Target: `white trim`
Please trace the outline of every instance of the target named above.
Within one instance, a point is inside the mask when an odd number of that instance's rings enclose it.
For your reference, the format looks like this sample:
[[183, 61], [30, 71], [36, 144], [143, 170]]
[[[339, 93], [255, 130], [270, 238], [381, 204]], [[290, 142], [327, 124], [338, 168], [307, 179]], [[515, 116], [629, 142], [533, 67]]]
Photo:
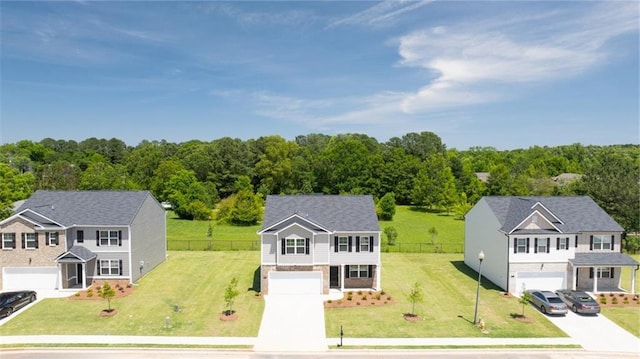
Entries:
[[[297, 214], [294, 214], [290, 216], [285, 218], [284, 219], [273, 224], [268, 227], [261, 230], [256, 233], [260, 235], [272, 228], [291, 219], [296, 218], [314, 225], [330, 234], [331, 232], [330, 230], [320, 225], [313, 221], [303, 217]], [[310, 229], [305, 226], [301, 225], [296, 222], [292, 224], [297, 224], [306, 229], [314, 233], [319, 233]], [[273, 233], [277, 233], [290, 227], [290, 226], [284, 227], [286, 228], [281, 229], [277, 232], [270, 232]]]
[[509, 234], [513, 234], [513, 232], [520, 228], [527, 220], [535, 215], [538, 215], [545, 219], [552, 227], [558, 231], [558, 233], [563, 233], [559, 228], [554, 225], [552, 221], [549, 221], [543, 214], [536, 210], [528, 216], [512, 229], [509, 233]]
[[559, 223], [564, 224], [564, 222], [559, 218], [551, 211], [545, 206], [540, 202], [539, 201], [535, 203], [531, 208], [532, 209], [538, 205], [539, 205], [555, 218]]

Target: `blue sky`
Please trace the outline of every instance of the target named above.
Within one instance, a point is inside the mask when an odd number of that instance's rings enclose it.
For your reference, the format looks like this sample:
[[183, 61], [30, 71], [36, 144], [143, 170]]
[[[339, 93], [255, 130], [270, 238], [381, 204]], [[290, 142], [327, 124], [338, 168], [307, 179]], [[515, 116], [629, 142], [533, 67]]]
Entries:
[[601, 145], [639, 142], [639, 2], [514, 1], [306, 2], [147, 2], [1, 2], [0, 143], [12, 143], [24, 139], [38, 141], [47, 137], [80, 141], [90, 137], [118, 138], [133, 146], [146, 139], [182, 142], [194, 139], [209, 141], [226, 136], [247, 139], [276, 134], [291, 140], [297, 135], [313, 133], [365, 133], [382, 141], [411, 132], [431, 131], [439, 135], [448, 148], [467, 149], [473, 146], [493, 146], [498, 150], [579, 143]]

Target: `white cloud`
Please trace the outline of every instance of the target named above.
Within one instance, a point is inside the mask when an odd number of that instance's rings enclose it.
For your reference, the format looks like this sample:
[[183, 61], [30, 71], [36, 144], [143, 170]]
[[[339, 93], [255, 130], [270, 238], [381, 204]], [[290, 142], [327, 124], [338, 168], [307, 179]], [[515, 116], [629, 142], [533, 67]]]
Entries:
[[346, 25], [378, 25], [388, 23], [392, 23], [398, 16], [426, 5], [434, 1], [434, 0], [409, 1], [407, 0], [388, 0], [379, 3], [360, 12], [349, 16], [333, 20], [329, 23], [328, 28], [331, 28]]

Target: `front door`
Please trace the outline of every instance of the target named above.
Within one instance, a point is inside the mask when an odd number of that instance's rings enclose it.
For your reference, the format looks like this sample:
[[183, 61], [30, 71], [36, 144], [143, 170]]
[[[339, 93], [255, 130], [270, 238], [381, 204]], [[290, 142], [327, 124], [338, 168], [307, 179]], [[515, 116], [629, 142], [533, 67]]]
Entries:
[[76, 285], [80, 285], [82, 284], [83, 276], [83, 267], [81, 263], [77, 263], [76, 266]]
[[338, 288], [340, 287], [339, 276], [339, 267], [337, 266], [331, 266], [330, 269], [330, 287], [334, 288]]

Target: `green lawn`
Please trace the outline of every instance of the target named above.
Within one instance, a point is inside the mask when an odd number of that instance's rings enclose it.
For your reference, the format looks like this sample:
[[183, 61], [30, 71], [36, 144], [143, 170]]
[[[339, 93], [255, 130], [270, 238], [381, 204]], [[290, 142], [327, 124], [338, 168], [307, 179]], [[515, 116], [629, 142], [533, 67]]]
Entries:
[[[171, 212], [167, 212], [167, 240], [205, 240], [209, 239], [227, 241], [232, 240], [236, 241], [251, 240], [260, 240], [256, 232], [260, 229], [260, 225], [248, 226], [234, 226], [223, 224], [218, 224], [216, 220], [208, 221], [184, 220], [178, 218]], [[211, 237], [208, 237], [208, 233], [210, 222], [212, 229]]]
[[[464, 243], [464, 221], [455, 219], [454, 215], [447, 215], [443, 213], [434, 213], [418, 210], [409, 206], [397, 206], [395, 215], [393, 221], [380, 221], [381, 229], [383, 232], [385, 227], [394, 226], [398, 233], [398, 237], [395, 246], [387, 248], [386, 235], [383, 239], [383, 251], [395, 252], [398, 251], [404, 251], [403, 246], [407, 250], [415, 247], [414, 251], [418, 251], [419, 247], [414, 244], [419, 243], [423, 243], [423, 252], [430, 251], [426, 250], [431, 242], [442, 244], [443, 252], [462, 252]], [[430, 227], [435, 227], [438, 234], [433, 239], [429, 231]]]
[[[112, 318], [102, 318], [97, 314], [108, 305], [105, 301], [81, 301], [64, 298], [56, 299], [46, 299], [18, 315], [0, 328], [0, 335], [70, 334], [204, 336], [257, 336], [264, 306], [263, 300], [254, 298], [254, 271], [259, 267], [259, 252], [251, 251], [229, 252], [169, 252], [168, 260], [140, 280], [137, 289], [128, 297], [112, 300], [112, 306], [120, 312]], [[240, 295], [236, 300], [235, 308], [240, 317], [231, 323], [219, 321], [219, 313], [224, 310], [224, 289], [235, 274], [238, 278]], [[171, 319], [172, 328], [165, 328], [165, 319], [168, 315]], [[180, 307], [180, 312], [174, 312], [174, 303]]]
[[[620, 326], [636, 336], [640, 338], [640, 307], [628, 307], [626, 308], [620, 307], [618, 308], [603, 308], [603, 314]], [[621, 270], [620, 283], [622, 288], [631, 291], [631, 278], [632, 268], [626, 267]], [[636, 293], [640, 292], [640, 270], [637, 269], [635, 279], [635, 287]], [[629, 255], [638, 261], [640, 261], [640, 254]]]
[[[364, 307], [329, 309], [325, 310], [327, 336], [337, 336], [341, 324], [347, 337], [478, 337], [482, 336], [497, 337], [563, 337], [567, 336], [530, 305], [525, 306], [525, 315], [532, 317], [534, 323], [523, 323], [512, 318], [511, 314], [522, 314], [522, 305], [513, 297], [503, 298], [500, 290], [489, 282], [483, 281], [480, 291], [478, 316], [484, 319], [489, 334], [483, 334], [472, 324], [476, 297], [477, 274], [464, 265], [462, 254], [438, 254], [382, 253], [383, 268], [382, 281], [383, 289], [397, 300], [397, 304], [377, 307]], [[414, 282], [422, 283], [424, 293], [424, 303], [416, 305], [416, 313], [425, 320], [418, 322], [408, 322], [403, 319], [403, 313], [411, 312], [411, 304], [405, 296]]]

